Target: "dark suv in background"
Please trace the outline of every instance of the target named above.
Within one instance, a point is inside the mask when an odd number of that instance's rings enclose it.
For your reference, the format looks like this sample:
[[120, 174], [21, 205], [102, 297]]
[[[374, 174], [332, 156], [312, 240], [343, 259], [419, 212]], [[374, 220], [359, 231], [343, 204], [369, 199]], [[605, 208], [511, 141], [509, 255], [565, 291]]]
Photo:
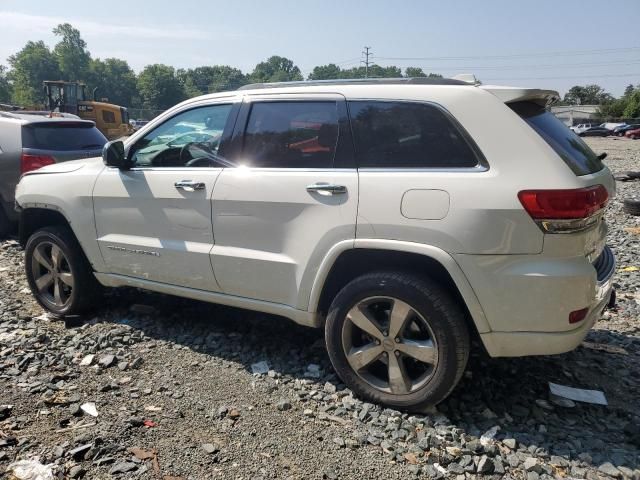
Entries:
[[14, 207], [14, 191], [21, 175], [27, 172], [50, 164], [77, 159], [99, 156], [107, 139], [95, 126], [94, 122], [67, 117], [58, 117], [10, 112], [0, 112], [0, 235], [8, 233], [18, 219]]

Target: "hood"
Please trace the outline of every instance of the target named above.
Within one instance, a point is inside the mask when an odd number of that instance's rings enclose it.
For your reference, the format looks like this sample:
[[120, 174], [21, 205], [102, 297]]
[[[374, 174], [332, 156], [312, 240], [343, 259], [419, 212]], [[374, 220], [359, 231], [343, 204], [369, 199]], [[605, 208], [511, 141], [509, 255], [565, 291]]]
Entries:
[[92, 158], [68, 161], [53, 164], [25, 173], [25, 176], [34, 175], [47, 174], [68, 173], [76, 171], [88, 166], [103, 165], [102, 157], [94, 157]]

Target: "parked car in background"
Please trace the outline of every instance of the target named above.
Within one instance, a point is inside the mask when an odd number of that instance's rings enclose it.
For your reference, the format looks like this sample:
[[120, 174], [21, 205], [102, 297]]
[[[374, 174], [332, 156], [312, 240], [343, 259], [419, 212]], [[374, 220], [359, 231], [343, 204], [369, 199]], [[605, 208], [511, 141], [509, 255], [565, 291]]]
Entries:
[[98, 304], [100, 286], [129, 286], [281, 315], [305, 326], [324, 327], [328, 356], [343, 382], [360, 397], [397, 408], [417, 410], [444, 400], [462, 376], [475, 338], [492, 357], [557, 354], [579, 346], [611, 298], [615, 259], [606, 242], [605, 207], [615, 192], [615, 180], [599, 156], [544, 107], [559, 97], [556, 91], [477, 85], [452, 79], [420, 78], [248, 85], [237, 91], [192, 98], [165, 112], [124, 142], [109, 142], [100, 158], [86, 159], [27, 173], [18, 184], [16, 200], [21, 212], [20, 242], [25, 248], [26, 276], [34, 296], [43, 307], [57, 315], [72, 315]]
[[52, 118], [43, 114], [27, 114], [16, 112], [0, 112], [0, 234], [4, 234], [11, 230], [18, 217], [14, 209], [14, 191], [21, 175], [25, 173], [50, 164], [99, 155], [107, 139], [95, 126], [95, 122], [62, 116]]
[[599, 125], [601, 127], [606, 128], [613, 132], [617, 128], [626, 125], [625, 123], [617, 122], [606, 122]]
[[593, 124], [587, 123], [585, 124], [580, 124], [575, 126], [569, 127], [574, 133], [579, 134], [584, 131], [594, 126]]
[[632, 139], [640, 139], [640, 126], [639, 128], [628, 130], [625, 132], [625, 136]]
[[582, 131], [578, 135], [583, 137], [588, 136], [598, 136], [603, 137], [610, 136], [613, 132], [607, 128], [599, 126], [594, 126]]
[[619, 136], [619, 137], [623, 137], [627, 131], [632, 130], [638, 129], [640, 128], [640, 124], [636, 123], [637, 124], [625, 124], [614, 129], [613, 134]]

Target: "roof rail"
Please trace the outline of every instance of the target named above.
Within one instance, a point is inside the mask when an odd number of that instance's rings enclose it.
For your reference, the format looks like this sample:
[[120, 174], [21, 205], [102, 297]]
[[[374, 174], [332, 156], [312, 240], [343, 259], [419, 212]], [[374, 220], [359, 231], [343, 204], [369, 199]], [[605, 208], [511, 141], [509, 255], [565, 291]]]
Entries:
[[372, 78], [350, 79], [318, 80], [298, 81], [265, 83], [255, 83], [242, 86], [237, 90], [262, 89], [300, 86], [304, 87], [309, 86], [340, 85], [394, 85], [401, 84], [424, 85], [462, 85], [469, 86], [468, 82], [455, 79], [443, 78], [415, 77], [406, 78], [403, 77], [399, 78]]

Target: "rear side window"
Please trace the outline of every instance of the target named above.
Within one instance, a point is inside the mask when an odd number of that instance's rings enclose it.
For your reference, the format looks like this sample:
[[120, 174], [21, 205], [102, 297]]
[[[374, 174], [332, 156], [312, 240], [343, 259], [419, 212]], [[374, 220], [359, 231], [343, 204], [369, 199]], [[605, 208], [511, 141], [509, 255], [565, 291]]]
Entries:
[[101, 132], [91, 125], [60, 123], [52, 124], [33, 124], [22, 126], [22, 136], [23, 148], [28, 148], [58, 151], [64, 151], [94, 149], [103, 147], [107, 140]]
[[479, 164], [478, 156], [461, 131], [444, 112], [435, 106], [421, 103], [370, 101], [351, 101], [349, 107], [359, 167], [388, 168], [459, 168], [474, 167]]
[[252, 167], [283, 168], [332, 168], [338, 137], [338, 118], [336, 102], [300, 102], [257, 102], [252, 105], [246, 128], [242, 158]]
[[602, 170], [604, 166], [597, 156], [584, 141], [551, 113], [541, 106], [532, 102], [516, 102], [508, 106], [516, 113], [544, 139], [571, 169], [578, 176], [591, 174]]

